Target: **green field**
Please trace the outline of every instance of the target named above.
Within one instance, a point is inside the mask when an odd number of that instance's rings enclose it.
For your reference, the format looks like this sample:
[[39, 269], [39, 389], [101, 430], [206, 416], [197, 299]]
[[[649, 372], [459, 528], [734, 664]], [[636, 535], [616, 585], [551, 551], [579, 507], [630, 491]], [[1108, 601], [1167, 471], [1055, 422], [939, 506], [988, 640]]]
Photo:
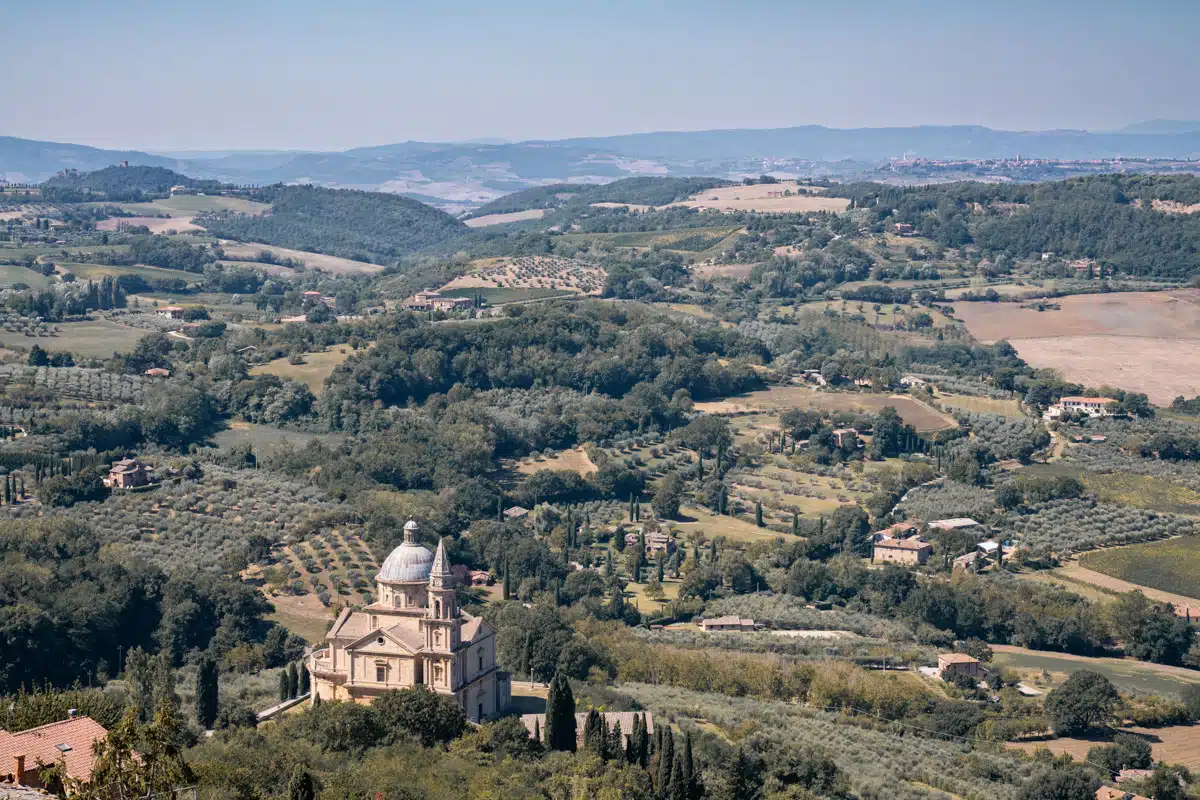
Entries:
[[82, 253], [113, 252], [124, 253], [130, 251], [131, 245], [109, 245], [63, 246], [45, 245], [26, 247], [13, 247], [0, 244], [0, 259], [9, 260], [23, 259], [28, 256], [38, 257], [43, 256], [49, 256], [55, 259], [66, 259], [73, 255]]
[[1081, 564], [1089, 569], [1136, 584], [1190, 597], [1200, 597], [1200, 539], [1192, 536], [1103, 550], [1084, 554], [1080, 559]]
[[[108, 358], [115, 352], [129, 352], [148, 331], [144, 329], [127, 327], [107, 320], [89, 320], [87, 321], [58, 323], [59, 335], [48, 338], [40, 338], [35, 342], [45, 349], [51, 351], [67, 351], [86, 358]], [[23, 344], [19, 339], [16, 343]]]
[[1189, 515], [1200, 515], [1200, 492], [1190, 489], [1160, 478], [1126, 473], [1099, 473], [1059, 464], [1042, 464], [1021, 469], [1018, 473], [1039, 476], [1067, 475], [1078, 478], [1089, 492], [1095, 493], [1102, 502], [1124, 505], [1159, 512]]
[[120, 205], [122, 209], [136, 215], [147, 216], [158, 216], [164, 214], [175, 217], [185, 217], [208, 211], [228, 210], [240, 213], [254, 214], [269, 210], [269, 205], [238, 198], [215, 196], [187, 195], [179, 195], [146, 203], [129, 203]]
[[316, 396], [321, 393], [325, 380], [337, 366], [347, 359], [352, 351], [349, 346], [341, 345], [322, 352], [304, 354], [304, 364], [289, 364], [287, 358], [276, 359], [265, 364], [252, 367], [249, 372], [254, 375], [263, 374], [270, 374], [304, 383]]
[[505, 287], [471, 287], [440, 290], [440, 294], [449, 297], [473, 297], [477, 295], [482, 296], [487, 303], [492, 305], [546, 299], [560, 297], [570, 297], [579, 296], [575, 293], [562, 290], [539, 288]]
[[997, 666], [1023, 671], [1044, 671], [1050, 673], [1056, 684], [1071, 673], [1082, 670], [1094, 671], [1108, 677], [1120, 690], [1178, 696], [1186, 686], [1200, 684], [1200, 673], [1177, 667], [1171, 667], [1127, 659], [1074, 657], [1069, 655], [1004, 647], [995, 649], [994, 662]]
[[47, 288], [50, 284], [50, 279], [38, 272], [24, 267], [13, 265], [0, 265], [0, 286], [9, 288], [18, 283], [22, 283], [34, 288]]
[[317, 434], [283, 430], [273, 426], [236, 421], [213, 436], [214, 443], [221, 448], [249, 444], [257, 455], [270, 455], [286, 444], [298, 449], [305, 447], [308, 443], [315, 440], [331, 443], [342, 438], [329, 434]]
[[203, 275], [177, 270], [145, 266], [121, 266], [78, 263], [61, 263], [60, 268], [75, 275], [77, 278], [99, 280], [106, 276], [136, 275], [147, 280], [154, 280], [177, 279], [185, 281], [190, 285], [203, 281]]
[[665, 250], [691, 254], [695, 255], [720, 245], [741, 229], [736, 226], [689, 228], [665, 231], [581, 234], [568, 234], [560, 237], [563, 243], [583, 244], [594, 241], [606, 242], [614, 247], [645, 248], [658, 247]]

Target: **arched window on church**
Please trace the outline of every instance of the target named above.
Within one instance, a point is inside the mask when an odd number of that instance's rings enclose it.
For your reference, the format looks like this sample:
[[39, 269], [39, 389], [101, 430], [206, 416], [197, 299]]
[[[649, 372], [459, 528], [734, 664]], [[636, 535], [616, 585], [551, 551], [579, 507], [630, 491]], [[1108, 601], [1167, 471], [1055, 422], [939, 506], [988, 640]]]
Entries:
[[442, 617], [442, 607], [441, 600], [435, 600], [435, 617], [440, 618]]

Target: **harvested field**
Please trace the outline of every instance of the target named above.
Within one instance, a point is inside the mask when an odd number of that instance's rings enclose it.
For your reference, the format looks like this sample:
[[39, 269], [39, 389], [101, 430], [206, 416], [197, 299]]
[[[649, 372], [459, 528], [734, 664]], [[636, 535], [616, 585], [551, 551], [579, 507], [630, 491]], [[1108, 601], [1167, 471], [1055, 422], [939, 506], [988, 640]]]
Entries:
[[954, 304], [955, 315], [963, 320], [973, 336], [985, 342], [1007, 339], [1011, 341], [1061, 337], [1101, 336], [1200, 340], [1200, 289], [1181, 289], [1162, 292], [1140, 292], [1076, 295], [1054, 299], [1061, 309], [1041, 312], [1012, 303], [962, 302]]
[[1035, 367], [1057, 369], [1068, 380], [1095, 387], [1110, 386], [1145, 393], [1154, 404], [1169, 405], [1174, 398], [1181, 395], [1192, 397], [1200, 394], [1200, 341], [1182, 341], [1163, 338], [1146, 338], [1122, 336], [1078, 336], [1043, 339], [1015, 339], [1009, 340], [1022, 358]]
[[900, 416], [920, 432], [938, 430], [957, 426], [953, 419], [904, 395], [884, 395], [843, 392], [818, 392], [801, 386], [779, 386], [719, 401], [695, 403], [696, 410], [717, 414], [763, 411], [779, 411], [794, 407], [836, 411], [843, 410], [877, 412], [888, 406], [894, 407]]
[[291, 258], [303, 262], [307, 268], [327, 272], [331, 274], [372, 273], [382, 271], [384, 266], [321, 254], [256, 243], [242, 243], [221, 239], [220, 244], [227, 258], [234, 260], [253, 260], [264, 250], [280, 258]]
[[265, 364], [252, 367], [249, 372], [253, 375], [270, 374], [304, 383], [316, 396], [322, 392], [325, 380], [337, 366], [347, 359], [353, 350], [348, 345], [340, 345], [322, 352], [304, 354], [304, 364], [295, 365], [289, 363], [287, 358], [276, 359]]
[[1070, 577], [1119, 592], [1138, 589], [1152, 599], [1173, 603], [1178, 614], [1185, 615], [1190, 611], [1200, 611], [1200, 542], [1194, 537], [1182, 537], [1168, 540], [1103, 550], [1087, 554], [1078, 562], [1072, 562], [1061, 569]]
[[463, 221], [468, 227], [477, 228], [508, 223], [539, 219], [545, 215], [545, 209], [529, 209], [521, 211], [497, 214], [490, 214], [465, 220]]
[[1011, 303], [956, 303], [955, 315], [963, 319], [972, 335], [986, 342], [1007, 338], [1025, 360], [1037, 367], [1059, 369], [1066, 379], [1092, 386], [1108, 385], [1146, 393], [1154, 403], [1167, 404], [1178, 395], [1194, 396], [1200, 393], [1200, 289], [1184, 289], [1171, 291], [1080, 295], [1058, 298], [1061, 310], [1040, 312]]
[[583, 449], [579, 448], [558, 453], [552, 458], [539, 458], [529, 461], [523, 461], [516, 466], [516, 471], [524, 475], [529, 475], [543, 469], [560, 470], [570, 470], [584, 476], [597, 472], [597, 468]]
[[202, 228], [192, 222], [192, 217], [148, 217], [139, 216], [135, 217], [110, 218], [96, 223], [97, 230], [106, 231], [114, 231], [128, 227], [139, 226], [146, 226], [152, 234], [158, 234], [170, 231], [180, 232], [202, 230]]
[[134, 203], [122, 204], [121, 208], [128, 212], [141, 215], [155, 215], [166, 214], [177, 217], [190, 217], [201, 212], [226, 210], [246, 214], [260, 214], [270, 209], [270, 205], [240, 198], [211, 195], [176, 195], [169, 198], [155, 200], [148, 203]]
[[[799, 186], [795, 183], [781, 182], [774, 184], [758, 184], [750, 186], [739, 186], [721, 187], [704, 191], [691, 198], [669, 205], [720, 211], [751, 211], [763, 213], [790, 213], [841, 212], [849, 207], [849, 199], [823, 196], [820, 188]], [[784, 192], [790, 192], [791, 196], [784, 196]]]
[[[1190, 725], [1180, 725], [1157, 728], [1125, 727], [1115, 730], [1119, 733], [1131, 733], [1144, 738], [1151, 744], [1153, 760], [1173, 764], [1181, 764], [1192, 770], [1200, 769], [1200, 726]], [[1067, 754], [1078, 760], [1083, 760], [1090, 748], [1109, 743], [1107, 739], [1054, 738], [1042, 740], [1035, 740], [1009, 743], [1005, 746], [1032, 754], [1044, 748], [1057, 755]]]
[[602, 266], [583, 261], [554, 256], [523, 256], [516, 258], [485, 259], [474, 263], [471, 271], [452, 280], [443, 286], [440, 291], [477, 288], [510, 288], [551, 290], [564, 294], [600, 295], [608, 273]]
[[624, 208], [634, 212], [643, 213], [655, 208], [654, 206], [642, 204], [612, 202], [598, 202], [589, 204], [593, 207], [600, 208]]
[[705, 263], [690, 267], [690, 272], [694, 275], [700, 277], [714, 277], [745, 278], [749, 276], [755, 265], [748, 263]]

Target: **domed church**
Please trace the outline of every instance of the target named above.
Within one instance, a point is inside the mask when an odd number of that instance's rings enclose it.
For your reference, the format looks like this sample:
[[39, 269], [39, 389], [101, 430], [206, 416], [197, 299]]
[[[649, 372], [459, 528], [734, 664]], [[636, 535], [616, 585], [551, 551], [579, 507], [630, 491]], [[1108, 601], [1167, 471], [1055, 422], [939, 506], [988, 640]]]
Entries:
[[314, 698], [369, 703], [383, 692], [423, 685], [436, 692], [454, 696], [471, 721], [480, 721], [500, 715], [510, 702], [510, 676], [497, 667], [494, 629], [481, 619], [464, 613], [457, 607], [448, 558], [440, 541], [435, 555], [416, 541], [417, 523], [409, 519], [404, 528], [404, 541], [387, 556], [376, 578], [376, 601], [359, 611], [344, 609], [328, 632], [324, 646], [313, 653], [308, 662]]

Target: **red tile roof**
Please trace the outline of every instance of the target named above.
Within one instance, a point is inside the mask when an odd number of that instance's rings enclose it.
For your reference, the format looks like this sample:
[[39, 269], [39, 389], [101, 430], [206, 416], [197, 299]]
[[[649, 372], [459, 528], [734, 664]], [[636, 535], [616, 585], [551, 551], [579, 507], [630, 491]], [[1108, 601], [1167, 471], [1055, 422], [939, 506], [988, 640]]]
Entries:
[[[63, 760], [69, 777], [86, 782], [91, 778], [93, 762], [93, 743], [105, 739], [108, 733], [104, 727], [89, 717], [82, 716], [11, 734], [0, 730], [0, 770], [6, 775], [11, 768], [14, 756], [25, 755], [25, 770], [34, 771], [39, 762], [49, 766]], [[63, 750], [61, 744], [69, 749]]]

